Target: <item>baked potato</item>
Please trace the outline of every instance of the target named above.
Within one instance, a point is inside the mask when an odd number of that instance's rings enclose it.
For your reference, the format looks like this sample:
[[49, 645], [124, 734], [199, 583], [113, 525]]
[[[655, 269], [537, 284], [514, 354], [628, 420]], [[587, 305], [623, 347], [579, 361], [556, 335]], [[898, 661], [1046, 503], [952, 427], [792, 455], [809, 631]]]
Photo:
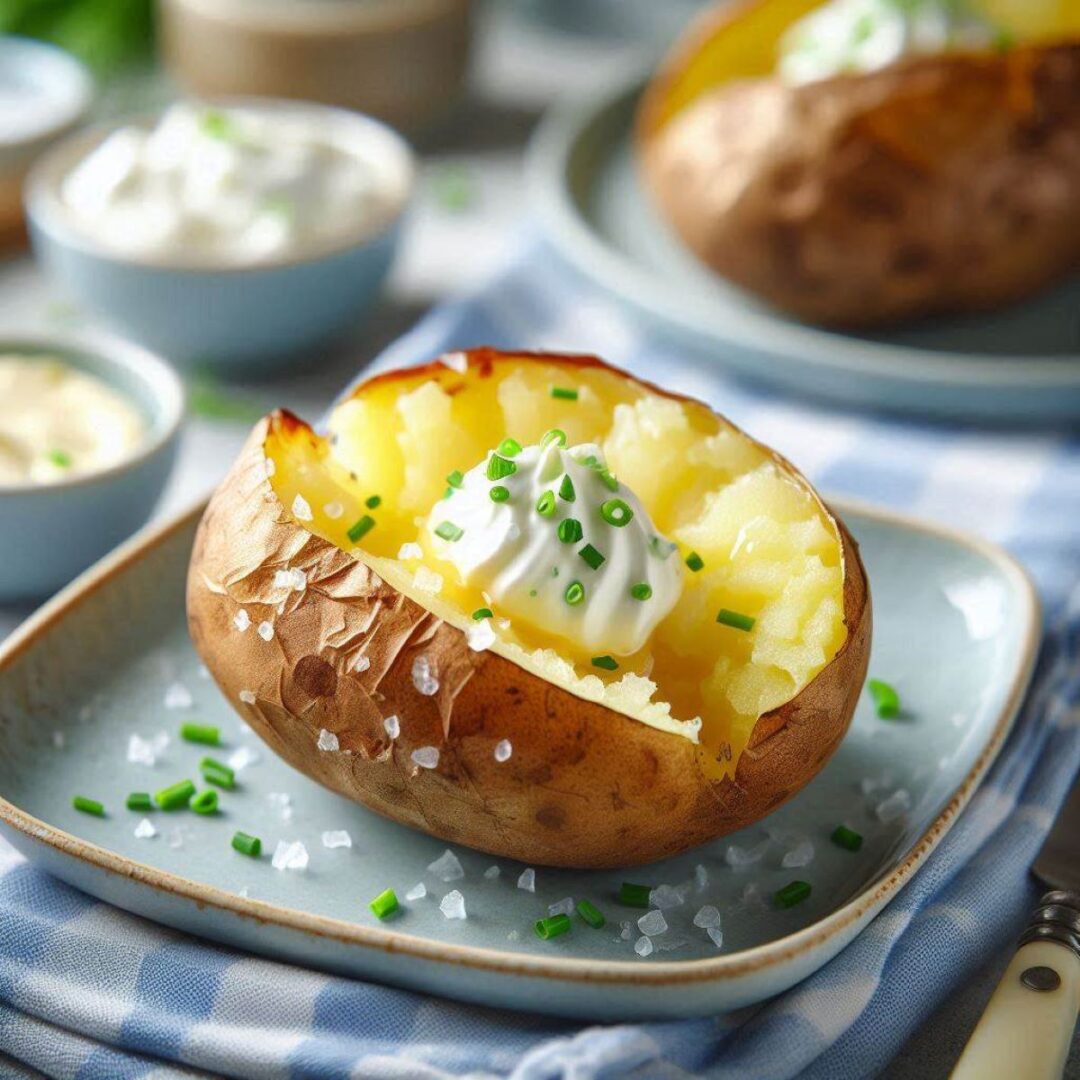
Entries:
[[[639, 106], [635, 144], [644, 186], [668, 223], [695, 254], [717, 273], [803, 320], [826, 325], [869, 327], [936, 313], [996, 308], [1040, 289], [1080, 265], [1080, 5], [1043, 0], [970, 0], [775, 0], [755, 0], [709, 9], [676, 46], [648, 87]], [[919, 14], [938, 17], [940, 48], [905, 49], [894, 40], [906, 33], [917, 42]], [[877, 46], [873, 18], [890, 19]], [[851, 40], [838, 52], [832, 35], [851, 32]]]
[[[630, 865], [659, 859], [750, 824], [801, 790], [835, 750], [848, 726], [865, 677], [871, 630], [870, 595], [855, 541], [794, 468], [700, 403], [669, 394], [590, 357], [475, 350], [370, 378], [335, 408], [322, 435], [286, 411], [261, 420], [200, 521], [190, 566], [187, 602], [192, 641], [229, 702], [276, 753], [316, 781], [390, 818], [456, 843], [531, 863], [580, 867]], [[519, 543], [517, 559], [538, 557], [514, 580], [461, 572], [456, 551]], [[529, 474], [546, 488], [537, 500], [523, 487]], [[597, 656], [605, 632], [620, 644]]]

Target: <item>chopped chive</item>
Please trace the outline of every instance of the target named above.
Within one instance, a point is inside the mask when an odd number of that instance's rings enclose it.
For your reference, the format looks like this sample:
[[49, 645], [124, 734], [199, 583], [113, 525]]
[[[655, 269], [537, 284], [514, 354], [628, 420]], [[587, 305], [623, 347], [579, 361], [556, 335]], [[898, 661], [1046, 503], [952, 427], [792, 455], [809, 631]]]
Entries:
[[510, 492], [507, 487], [500, 485], [495, 485], [489, 491], [489, 495], [492, 501], [498, 503], [505, 502], [510, 499]]
[[245, 833], [241, 831], [237, 831], [233, 836], [231, 842], [231, 846], [237, 851], [247, 856], [256, 858], [260, 856], [262, 847], [260, 838]]
[[558, 400], [577, 401], [580, 393], [577, 389], [553, 386], [550, 392], [551, 397]]
[[370, 509], [374, 509], [380, 506], [382, 501], [381, 496], [376, 494], [368, 497], [365, 501], [365, 506]]
[[487, 478], [492, 481], [496, 481], [516, 473], [517, 469], [517, 465], [512, 461], [493, 453], [489, 460], [486, 472]]
[[187, 806], [195, 794], [196, 789], [194, 783], [188, 778], [160, 790], [154, 794], [154, 800], [159, 808], [170, 811], [180, 809]]
[[619, 491], [619, 485], [618, 481], [612, 473], [606, 468], [598, 468], [597, 474], [606, 487], [613, 492]]
[[595, 667], [610, 671], [618, 670], [619, 665], [615, 659], [609, 655], [604, 655], [593, 657], [590, 663]]
[[204, 112], [199, 122], [199, 126], [202, 132], [208, 136], [223, 141], [232, 141], [236, 139], [236, 134], [232, 119], [225, 113], [216, 109], [211, 109]]
[[777, 891], [774, 895], [774, 901], [781, 908], [790, 908], [806, 900], [811, 894], [811, 884], [796, 879]]
[[455, 470], [447, 475], [446, 480], [450, 487], [457, 489], [462, 487], [464, 479], [464, 474], [459, 470]]
[[573, 581], [567, 588], [564, 593], [564, 599], [568, 605], [575, 606], [583, 602], [585, 598], [585, 590], [583, 585], [577, 581]]
[[540, 440], [540, 444], [541, 448], [545, 448], [552, 443], [555, 442], [558, 446], [563, 447], [567, 445], [567, 437], [565, 432], [557, 428], [553, 428], [546, 432]]
[[60, 468], [70, 468], [74, 461], [68, 452], [61, 449], [52, 449], [46, 453], [47, 459], [53, 464]]
[[595, 469], [599, 467], [599, 459], [594, 455], [591, 454], [579, 459], [579, 463], [587, 467], [593, 468]]
[[201, 774], [206, 782], [222, 788], [230, 790], [235, 787], [235, 774], [232, 768], [210, 757], [204, 757], [200, 763]]
[[624, 500], [616, 498], [605, 501], [601, 506], [600, 510], [602, 518], [610, 525], [621, 528], [628, 524], [633, 517], [633, 511]]
[[220, 730], [217, 726], [196, 724], [188, 722], [181, 725], [180, 732], [182, 738], [186, 741], [206, 745], [220, 746]]
[[99, 801], [79, 795], [75, 795], [72, 800], [72, 805], [76, 810], [94, 816], [101, 817], [105, 817], [105, 806]]
[[493, 617], [493, 613], [490, 608], [482, 607], [475, 610], [471, 616], [474, 621], [480, 621], [484, 619], [489, 619]]
[[591, 544], [586, 544], [579, 552], [580, 557], [594, 570], [598, 569], [606, 560], [604, 555], [600, 552]]
[[146, 792], [132, 792], [127, 797], [125, 805], [129, 810], [146, 812], [153, 810], [153, 803], [150, 794]]
[[842, 824], [836, 827], [830, 838], [836, 845], [849, 851], [856, 852], [861, 848], [863, 841], [862, 835]]
[[549, 517], [554, 515], [556, 507], [555, 496], [553, 492], [547, 491], [541, 495], [536, 504], [536, 510], [542, 516]]
[[511, 437], [507, 437], [500, 442], [498, 449], [498, 453], [503, 456], [509, 458], [515, 457], [522, 452], [522, 445], [515, 439]]
[[560, 541], [564, 543], [578, 543], [583, 537], [583, 530], [580, 522], [572, 518], [567, 518], [560, 522], [557, 530], [557, 534]]
[[352, 526], [348, 529], [347, 534], [349, 540], [355, 543], [368, 533], [376, 524], [375, 520], [369, 515], [365, 514]]
[[443, 499], [446, 500], [450, 499], [455, 493], [455, 489], [448, 486], [444, 492]]
[[635, 599], [641, 601], [646, 601], [652, 597], [653, 591], [651, 587], [648, 583], [642, 582], [632, 586], [630, 590], [630, 595]]
[[603, 914], [588, 900], [581, 900], [576, 903], [576, 912], [589, 926], [595, 929], [600, 929], [604, 927], [606, 920]]
[[568, 915], [561, 913], [556, 915], [538, 919], [533, 926], [537, 936], [543, 940], [547, 940], [561, 935], [571, 930], [571, 922]]
[[721, 609], [716, 618], [717, 623], [736, 629], [743, 631], [751, 631], [757, 620], [753, 617], [726, 609]]
[[672, 542], [661, 539], [661, 537], [653, 535], [650, 540], [649, 547], [651, 552], [660, 559], [665, 560], [676, 550], [676, 545]]
[[200, 792], [191, 799], [189, 803], [189, 808], [194, 812], [201, 815], [209, 815], [215, 813], [218, 808], [218, 792], [211, 788]]
[[889, 719], [896, 717], [900, 711], [900, 700], [897, 691], [889, 684], [883, 681], [875, 679], [870, 679], [867, 684], [867, 688], [874, 702], [878, 718]]
[[570, 474], [565, 474], [559, 487], [559, 495], [562, 500], [569, 502], [575, 501], [576, 495], [575, 489]]
[[369, 908], [378, 919], [385, 919], [398, 910], [400, 905], [395, 893], [391, 888], [382, 892], [369, 903]]
[[464, 529], [447, 520], [438, 525], [434, 531], [437, 536], [449, 542], [456, 542], [461, 539], [464, 534]]
[[619, 902], [627, 906], [645, 908], [649, 906], [651, 887], [645, 885], [623, 882], [619, 894]]
[[685, 565], [693, 572], [699, 572], [704, 566], [704, 561], [698, 553], [695, 551], [689, 554], [685, 560]]

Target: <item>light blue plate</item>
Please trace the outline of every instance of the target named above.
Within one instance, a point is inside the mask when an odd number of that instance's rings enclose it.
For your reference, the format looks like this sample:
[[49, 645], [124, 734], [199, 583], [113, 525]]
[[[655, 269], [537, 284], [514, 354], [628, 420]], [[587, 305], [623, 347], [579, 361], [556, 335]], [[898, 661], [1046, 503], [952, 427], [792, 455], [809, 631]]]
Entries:
[[[183, 609], [184, 581], [197, 513], [149, 533], [108, 558], [41, 611], [0, 649], [0, 725], [6, 750], [0, 761], [0, 829], [35, 863], [94, 895], [167, 924], [259, 953], [477, 1002], [602, 1020], [715, 1013], [771, 996], [794, 984], [830, 959], [890, 900], [948, 830], [1003, 743], [1031, 673], [1038, 637], [1038, 604], [1023, 571], [999, 549], [873, 512], [850, 510], [844, 517], [862, 546], [878, 612], [871, 671], [896, 683], [907, 711], [901, 720], [883, 722], [864, 700], [848, 736], [825, 770], [799, 796], [759, 826], [662, 863], [621, 872], [537, 870], [535, 894], [515, 887], [523, 867], [503, 860], [497, 880], [485, 878], [491, 857], [460, 849], [465, 878], [446, 884], [426, 869], [446, 846], [349, 803], [289, 769], [249, 733], [202, 672], [187, 638]], [[147, 815], [159, 832], [152, 840], [133, 836], [142, 815], [123, 809], [124, 795], [194, 775], [204, 750], [176, 738], [181, 721], [196, 718], [224, 729], [223, 758], [246, 746], [261, 753], [215, 818], [158, 812]], [[670, 928], [649, 958], [639, 959], [619, 926], [644, 914], [618, 905], [614, 896], [623, 879], [654, 885], [692, 881], [700, 863], [708, 879], [667, 915]], [[590, 898], [609, 919], [601, 931], [576, 921], [571, 933], [546, 943], [533, 936], [532, 922], [563, 897]], [[258, 834], [271, 852], [279, 840], [301, 840], [311, 855], [306, 872], [274, 870], [268, 853], [256, 862], [229, 849], [236, 829]], [[419, 881], [429, 893], [383, 925], [367, 911], [367, 901], [389, 886], [401, 897]], [[153, 768], [126, 761], [129, 736], [164, 731], [173, 739]], [[786, 912], [767, 899], [793, 877], [813, 883], [810, 900]], [[757, 864], [737, 871], [724, 863], [729, 843], [752, 848], [771, 833], [777, 836]], [[704, 903], [722, 911], [724, 942], [719, 950], [691, 920]], [[810, 839], [816, 851], [809, 866], [787, 870], [778, 863], [799, 837]], [[828, 835], [842, 821], [866, 837], [857, 855], [830, 844]], [[909, 812], [884, 823], [875, 809], [901, 788], [911, 795]], [[467, 921], [447, 921], [438, 901], [454, 887], [466, 897]], [[103, 800], [109, 811], [104, 820], [75, 813], [69, 802], [75, 792]], [[163, 702], [173, 683], [191, 692], [193, 708], [167, 709]], [[322, 832], [348, 829], [352, 849], [324, 849]]]
[[530, 192], [552, 243], [572, 265], [713, 363], [786, 389], [862, 407], [888, 408], [922, 415], [1025, 422], [1069, 421], [1080, 417], [1080, 275], [1028, 301], [994, 313], [927, 321], [885, 333], [864, 336], [821, 329], [797, 322], [719, 279], [686, 249], [661, 221], [639, 185], [631, 145], [632, 122], [642, 83], [584, 103], [577, 101], [554, 111], [543, 123], [529, 151]]

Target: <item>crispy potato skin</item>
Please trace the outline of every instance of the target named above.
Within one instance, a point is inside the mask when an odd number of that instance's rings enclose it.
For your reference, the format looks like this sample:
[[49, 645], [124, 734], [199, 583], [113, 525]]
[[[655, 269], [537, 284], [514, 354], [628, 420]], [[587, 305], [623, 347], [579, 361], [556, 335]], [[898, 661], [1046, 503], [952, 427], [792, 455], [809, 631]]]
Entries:
[[[780, 805], [818, 772], [845, 734], [865, 677], [871, 630], [870, 594], [856, 545], [842, 525], [846, 642], [836, 657], [794, 700], [760, 718], [732, 780], [710, 781], [701, 774], [697, 748], [683, 737], [656, 730], [597, 703], [583, 700], [490, 652], [471, 652], [463, 633], [382, 582], [369, 567], [295, 523], [265, 477], [264, 443], [275, 425], [297, 438], [315, 438], [305, 424], [285, 412], [260, 420], [231, 472], [211, 500], [197, 533], [188, 579], [187, 603], [191, 638], [228, 700], [275, 752], [314, 780], [392, 819], [451, 842], [531, 863], [572, 867], [626, 866], [654, 861], [747, 825]], [[422, 696], [412, 682], [412, 661], [421, 654], [436, 658], [440, 686], [434, 697]], [[241, 604], [254, 622], [270, 618], [276, 629], [271, 643], [232, 625]], [[307, 590], [291, 593], [273, 585], [274, 572], [289, 565], [307, 572]], [[409, 755], [423, 745], [440, 748], [438, 768], [418, 769]], [[322, 727], [337, 734], [342, 753], [320, 752], [315, 743]], [[496, 763], [492, 748], [509, 736], [514, 750], [509, 762]], [[383, 719], [393, 713], [400, 717], [401, 734], [393, 743], [384, 732]], [[372, 665], [361, 673], [351, 669], [360, 644]], [[491, 363], [491, 350], [477, 350], [469, 363]], [[239, 701], [244, 689], [257, 693], [254, 706]]]
[[646, 92], [638, 115], [637, 150], [645, 185], [667, 221], [704, 263], [721, 275], [807, 322], [865, 328], [932, 314], [995, 308], [1036, 291], [1080, 265], [1080, 43], [1031, 44], [999, 54], [955, 54], [917, 58], [869, 74], [845, 75], [793, 88], [774, 77], [726, 81], [705, 92], [672, 117], [668, 102], [681, 73], [710, 38], [770, 0], [723, 15], [712, 14], [686, 36]]

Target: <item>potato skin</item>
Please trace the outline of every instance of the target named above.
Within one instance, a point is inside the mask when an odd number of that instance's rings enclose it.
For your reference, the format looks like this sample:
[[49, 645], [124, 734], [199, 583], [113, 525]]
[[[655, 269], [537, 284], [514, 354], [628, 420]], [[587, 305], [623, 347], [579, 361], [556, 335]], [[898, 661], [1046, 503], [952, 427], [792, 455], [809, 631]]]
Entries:
[[1080, 265], [1080, 43], [1029, 45], [998, 54], [967, 53], [911, 59], [872, 73], [841, 76], [800, 86], [786, 86], [774, 77], [724, 82], [669, 118], [668, 95], [696, 53], [755, 5], [745, 5], [729, 16], [712, 14], [679, 45], [647, 91], [638, 116], [638, 154], [645, 185], [668, 222], [703, 262], [724, 277], [804, 320], [827, 325], [870, 327], [937, 313], [992, 309], [1032, 293]]
[[[615, 867], [651, 862], [742, 827], [776, 808], [812, 778], [836, 748], [849, 725], [866, 673], [872, 620], [868, 587], [855, 543], [839, 522], [845, 569], [844, 608], [849, 635], [835, 659], [792, 701], [760, 718], [732, 780], [712, 781], [702, 775], [695, 745], [569, 693], [490, 652], [470, 651], [463, 633], [384, 583], [369, 567], [295, 523], [266, 478], [263, 444], [275, 425], [296, 438], [315, 438], [305, 424], [286, 413], [275, 413], [256, 424], [239, 459], [210, 502], [198, 530], [189, 571], [187, 598], [190, 633], [197, 649], [230, 703], [275, 752], [314, 780], [392, 819], [451, 842], [529, 863], [571, 867]], [[422, 696], [412, 682], [412, 661], [421, 654], [435, 658], [440, 685], [434, 697]], [[276, 628], [271, 643], [232, 625], [241, 604], [254, 622], [269, 618]], [[274, 572], [288, 565], [307, 572], [307, 590], [289, 593], [273, 584]], [[415, 767], [409, 755], [422, 745], [440, 748], [436, 770]], [[342, 753], [320, 752], [315, 743], [322, 727], [337, 734]], [[492, 749], [504, 737], [512, 740], [512, 758], [497, 764]], [[401, 735], [391, 743], [382, 720], [393, 713], [400, 717]], [[361, 673], [351, 669], [361, 644], [372, 665]], [[257, 693], [254, 706], [240, 702], [241, 689]], [[470, 363], [483, 363], [490, 350], [470, 354]]]

